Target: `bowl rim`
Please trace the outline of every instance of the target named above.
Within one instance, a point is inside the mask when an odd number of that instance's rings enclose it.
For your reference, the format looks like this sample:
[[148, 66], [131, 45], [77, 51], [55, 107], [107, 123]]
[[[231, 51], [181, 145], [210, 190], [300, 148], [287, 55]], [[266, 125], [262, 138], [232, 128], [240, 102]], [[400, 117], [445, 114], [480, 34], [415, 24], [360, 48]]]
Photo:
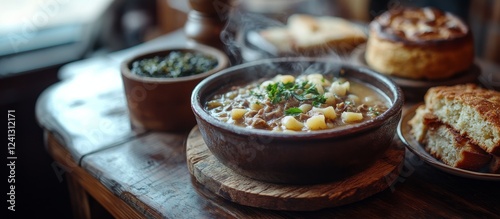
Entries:
[[[395, 116], [399, 113], [401, 115], [404, 102], [404, 97], [401, 88], [390, 78], [366, 67], [353, 65], [348, 63], [344, 63], [340, 60], [332, 60], [327, 58], [307, 57], [282, 57], [280, 58], [263, 59], [230, 67], [208, 77], [201, 81], [193, 90], [191, 97], [191, 106], [195, 115], [218, 128], [241, 135], [252, 135], [272, 138], [276, 140], [283, 140], [298, 137], [308, 139], [341, 138], [371, 130], [380, 126], [387, 122], [390, 117]], [[389, 109], [374, 119], [344, 127], [331, 129], [319, 130], [308, 132], [299, 131], [292, 134], [284, 132], [274, 132], [269, 130], [255, 129], [242, 127], [220, 121], [205, 111], [199, 93], [202, 89], [217, 80], [224, 75], [242, 69], [266, 63], [275, 63], [278, 62], [328, 62], [340, 64], [341, 69], [346, 69], [355, 70], [368, 75], [376, 79], [387, 86], [394, 95], [394, 101], [389, 100], [390, 104]]]
[[[169, 47], [161, 49], [150, 50], [145, 52], [139, 53], [128, 58], [121, 62], [120, 69], [121, 75], [129, 79], [139, 81], [153, 83], [173, 83], [186, 81], [190, 81], [206, 77], [223, 69], [229, 66], [229, 59], [227, 55], [217, 48], [199, 44], [194, 45], [192, 44], [188, 44], [179, 46]], [[215, 67], [208, 71], [193, 75], [174, 78], [164, 78], [141, 76], [132, 73], [130, 67], [131, 63], [137, 60], [163, 54], [167, 54], [173, 51], [187, 51], [212, 56], [217, 59], [218, 63]]]

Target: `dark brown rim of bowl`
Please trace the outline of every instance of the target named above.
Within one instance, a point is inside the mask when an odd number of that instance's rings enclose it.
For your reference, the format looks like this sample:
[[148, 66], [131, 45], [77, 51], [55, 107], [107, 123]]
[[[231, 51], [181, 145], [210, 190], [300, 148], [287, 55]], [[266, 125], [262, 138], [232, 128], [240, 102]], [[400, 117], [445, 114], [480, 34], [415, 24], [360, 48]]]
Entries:
[[[223, 70], [206, 78], [196, 86], [192, 93], [191, 100], [191, 104], [193, 111], [197, 116], [211, 124], [221, 129], [243, 135], [253, 135], [278, 139], [285, 139], [298, 136], [308, 138], [313, 138], [318, 139], [335, 137], [336, 138], [346, 137], [355, 134], [371, 130], [380, 126], [386, 122], [388, 118], [401, 114], [404, 101], [404, 97], [401, 88], [394, 83], [390, 78], [365, 67], [354, 66], [337, 61], [333, 61], [327, 58], [313, 58], [291, 57], [285, 58], [277, 58], [260, 60], [234, 66]], [[392, 104], [387, 111], [383, 113], [374, 119], [364, 122], [343, 128], [329, 129], [307, 132], [296, 132], [292, 135], [288, 133], [278, 132], [274, 132], [267, 130], [245, 128], [226, 123], [218, 120], [207, 112], [204, 108], [204, 103], [201, 103], [201, 97], [199, 93], [209, 86], [220, 77], [226, 74], [230, 74], [236, 70], [272, 62], [325, 62], [338, 63], [344, 69], [349, 68], [367, 74], [374, 79], [378, 80], [388, 88], [394, 97], [394, 101], [390, 100]]]
[[[223, 52], [216, 48], [197, 44], [198, 45], [189, 45], [177, 47], [167, 48], [159, 50], [145, 52], [134, 56], [126, 60], [121, 63], [120, 68], [122, 75], [130, 79], [138, 81], [160, 83], [173, 83], [177, 82], [188, 81], [205, 77], [221, 70], [227, 67], [229, 63], [229, 58]], [[175, 78], [160, 78], [140, 76], [132, 73], [130, 70], [131, 65], [134, 61], [159, 55], [163, 55], [167, 54], [172, 51], [186, 51], [190, 52], [199, 53], [217, 58], [218, 64], [214, 68], [209, 71], [194, 75]]]

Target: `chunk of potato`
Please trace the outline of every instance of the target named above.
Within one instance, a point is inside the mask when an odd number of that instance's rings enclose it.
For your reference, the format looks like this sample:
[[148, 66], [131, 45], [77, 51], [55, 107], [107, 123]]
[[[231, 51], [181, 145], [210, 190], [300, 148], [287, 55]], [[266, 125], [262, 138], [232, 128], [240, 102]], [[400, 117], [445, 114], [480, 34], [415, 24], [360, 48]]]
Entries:
[[322, 74], [317, 73], [313, 74], [307, 75], [306, 79], [309, 81], [314, 82], [316, 84], [321, 84], [323, 86], [330, 86], [331, 84], [331, 82], [325, 78], [324, 77]]
[[326, 129], [327, 127], [325, 120], [325, 116], [323, 115], [316, 115], [306, 120], [306, 126], [311, 130], [317, 130]]
[[263, 90], [267, 89], [268, 85], [272, 84], [276, 83], [275, 82], [268, 80], [263, 82], [262, 82], [260, 86], [260, 89], [265, 89]]
[[219, 101], [215, 100], [212, 100], [208, 102], [207, 105], [208, 108], [211, 109], [224, 105]]
[[354, 123], [359, 122], [364, 119], [362, 113], [347, 112], [343, 112], [341, 116], [343, 122], [348, 123]]
[[232, 109], [231, 112], [231, 118], [234, 120], [238, 120], [242, 118], [247, 111], [246, 109]]
[[325, 108], [317, 108], [315, 107], [314, 106], [313, 111], [318, 112], [322, 114], [327, 118], [332, 120], [336, 118], [337, 116], [335, 112], [335, 109], [331, 106], [329, 106]]
[[313, 73], [315, 74], [310, 74], [306, 76], [306, 79], [310, 81], [316, 80], [320, 80], [320, 81], [324, 78], [322, 74], [318, 73]]
[[289, 130], [300, 131], [304, 126], [305, 125], [301, 122], [297, 120], [292, 116], [286, 116], [282, 119], [282, 123], [285, 128]]
[[232, 92], [228, 92], [226, 95], [226, 97], [232, 100], [233, 99], [238, 95], [238, 91], [230, 91]]
[[255, 110], [259, 110], [264, 107], [263, 106], [263, 105], [259, 103], [253, 102], [255, 103], [251, 103], [250, 105], [250, 109]]
[[347, 100], [351, 101], [352, 103], [359, 104], [360, 102], [360, 98], [356, 95], [352, 94], [348, 94], [350, 95], [347, 95]]
[[283, 76], [279, 77], [282, 83], [286, 84], [287, 83], [294, 83], [295, 81], [295, 77], [291, 75], [281, 75]]
[[308, 93], [310, 94], [305, 94], [303, 97], [307, 99], [309, 99], [313, 98], [313, 94], [312, 94]]
[[336, 99], [334, 94], [330, 92], [326, 92], [324, 95], [324, 97], [326, 100], [325, 99], [325, 104], [330, 105], [332, 106], [336, 104]]
[[299, 109], [304, 113], [306, 113], [312, 109], [312, 105], [310, 104], [303, 104], [299, 106]]
[[329, 90], [330, 92], [342, 97], [346, 95], [347, 91], [349, 91], [350, 87], [350, 83], [347, 81], [341, 84], [337, 81], [336, 81], [332, 83]]
[[325, 92], [323, 87], [320, 82], [319, 84], [315, 84], [317, 90], [319, 94], [324, 94]]

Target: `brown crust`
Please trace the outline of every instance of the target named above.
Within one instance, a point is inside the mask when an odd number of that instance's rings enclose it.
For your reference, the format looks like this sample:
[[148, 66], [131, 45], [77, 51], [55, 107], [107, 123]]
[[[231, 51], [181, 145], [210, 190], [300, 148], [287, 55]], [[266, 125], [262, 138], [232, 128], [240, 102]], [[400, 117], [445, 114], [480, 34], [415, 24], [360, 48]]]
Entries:
[[366, 49], [365, 58], [368, 65], [375, 70], [381, 73], [405, 78], [416, 79], [423, 79], [436, 80], [449, 78], [470, 68], [474, 60], [474, 50], [473, 41], [459, 45], [456, 43], [448, 48], [439, 46], [408, 46], [402, 43], [397, 43], [382, 40], [372, 34], [369, 38]]
[[450, 100], [454, 100], [462, 102], [463, 104], [474, 108], [481, 116], [483, 118], [494, 126], [493, 128], [500, 129], [500, 92], [489, 90], [482, 88], [475, 84], [463, 84], [465, 85], [446, 86], [432, 87], [425, 96], [429, 96], [432, 92], [432, 97], [435, 99], [440, 99], [445, 98]]
[[[436, 87], [429, 89], [425, 97], [426, 105], [419, 106], [414, 116], [409, 122], [412, 128], [412, 133], [417, 140], [421, 143], [430, 154], [448, 165], [463, 169], [467, 169], [477, 171], [479, 170], [494, 173], [500, 173], [499, 141], [495, 140], [492, 146], [485, 147], [480, 138], [471, 136], [467, 131], [455, 129], [453, 125], [449, 124], [443, 120], [442, 116], [457, 113], [470, 115], [469, 119], [456, 119], [471, 124], [478, 122], [482, 124], [486, 124], [484, 121], [490, 122], [485, 126], [480, 126], [476, 128], [484, 133], [483, 130], [500, 130], [500, 92], [484, 89], [475, 84], [464, 84], [462, 85]], [[443, 148], [449, 148], [454, 147], [453, 157], [450, 158], [449, 152], [443, 152]], [[486, 131], [485, 135], [491, 135], [496, 136], [496, 133], [491, 134]], [[471, 115], [476, 113], [474, 111], [478, 112], [476, 117]], [[436, 109], [431, 106], [438, 106]], [[441, 113], [446, 111], [446, 115]]]
[[461, 157], [460, 161], [456, 165], [457, 168], [473, 170], [479, 170], [489, 163], [491, 160], [491, 155], [490, 155], [482, 150], [476, 145], [469, 142], [465, 144], [464, 148], [461, 152]]
[[[426, 145], [426, 150], [433, 156], [447, 164], [461, 169], [473, 170], [476, 171], [482, 169], [486, 164], [490, 163], [491, 155], [483, 150], [478, 146], [470, 141], [467, 137], [462, 135], [457, 131], [450, 126], [446, 124], [440, 122], [433, 116], [429, 117], [424, 115], [424, 123], [429, 125], [428, 129], [428, 133], [426, 135], [426, 142], [429, 142], [429, 138], [431, 138], [434, 136], [439, 135], [437, 130], [441, 128], [445, 130], [453, 137], [453, 139], [448, 147], [454, 147], [459, 151], [456, 155], [457, 160], [454, 162], [445, 159], [438, 151], [431, 149], [444, 145]], [[431, 119], [430, 121], [426, 119]]]
[[468, 136], [471, 142], [479, 146], [488, 153], [500, 155], [500, 92], [485, 89], [473, 84], [462, 84], [464, 85], [446, 86], [442, 86], [430, 88], [424, 97], [427, 108], [431, 111], [443, 122], [448, 124], [463, 135]]
[[492, 155], [492, 157], [489, 167], [489, 171], [492, 173], [496, 173], [500, 174], [500, 156]]
[[331, 39], [325, 42], [313, 45], [303, 46], [299, 45], [293, 42], [291, 46], [293, 52], [307, 56], [312, 56], [326, 54], [334, 54], [336, 53], [341, 54], [345, 54], [350, 52], [356, 48], [359, 45], [367, 41], [365, 37], [359, 36], [353, 36], [347, 39]]
[[423, 8], [399, 8], [390, 10], [375, 18], [370, 24], [371, 34], [382, 40], [386, 40], [403, 44], [406, 46], [427, 47], [434, 49], [442, 49], [442, 47], [451, 47], [472, 41], [472, 35], [467, 25], [460, 19], [451, 13], [445, 12], [435, 8], [429, 7]]
[[370, 33], [366, 48], [365, 59], [368, 65], [375, 70], [383, 74], [412, 79], [436, 80], [449, 78], [470, 68], [474, 61], [474, 46], [472, 34], [466, 24], [457, 17], [449, 13], [432, 8], [398, 8], [386, 12], [374, 19], [370, 24]]

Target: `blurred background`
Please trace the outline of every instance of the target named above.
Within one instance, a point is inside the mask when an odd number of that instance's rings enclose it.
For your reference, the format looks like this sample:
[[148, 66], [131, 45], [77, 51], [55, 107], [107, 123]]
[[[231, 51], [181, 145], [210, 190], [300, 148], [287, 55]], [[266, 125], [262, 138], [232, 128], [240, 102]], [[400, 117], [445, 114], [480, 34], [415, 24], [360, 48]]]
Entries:
[[[61, 80], [58, 75], [60, 68], [66, 64], [93, 57], [97, 57], [135, 46], [183, 27], [186, 20], [186, 13], [190, 10], [188, 0], [15, 0], [0, 0], [0, 112], [5, 113], [10, 109], [16, 110], [16, 150], [18, 158], [16, 169], [16, 204], [20, 215], [50, 216], [54, 218], [73, 218], [65, 182], [57, 176], [53, 161], [45, 150], [42, 129], [36, 124], [34, 109], [37, 98], [44, 89]], [[274, 0], [234, 0], [236, 6], [255, 13], [260, 13], [266, 16], [285, 16], [294, 13], [307, 13], [315, 15], [329, 15], [343, 17], [357, 22], [366, 23], [389, 8], [400, 6], [433, 6], [456, 14], [469, 24], [474, 34], [477, 58], [500, 65], [500, 0], [444, 0], [436, 1], [414, 0]]]

